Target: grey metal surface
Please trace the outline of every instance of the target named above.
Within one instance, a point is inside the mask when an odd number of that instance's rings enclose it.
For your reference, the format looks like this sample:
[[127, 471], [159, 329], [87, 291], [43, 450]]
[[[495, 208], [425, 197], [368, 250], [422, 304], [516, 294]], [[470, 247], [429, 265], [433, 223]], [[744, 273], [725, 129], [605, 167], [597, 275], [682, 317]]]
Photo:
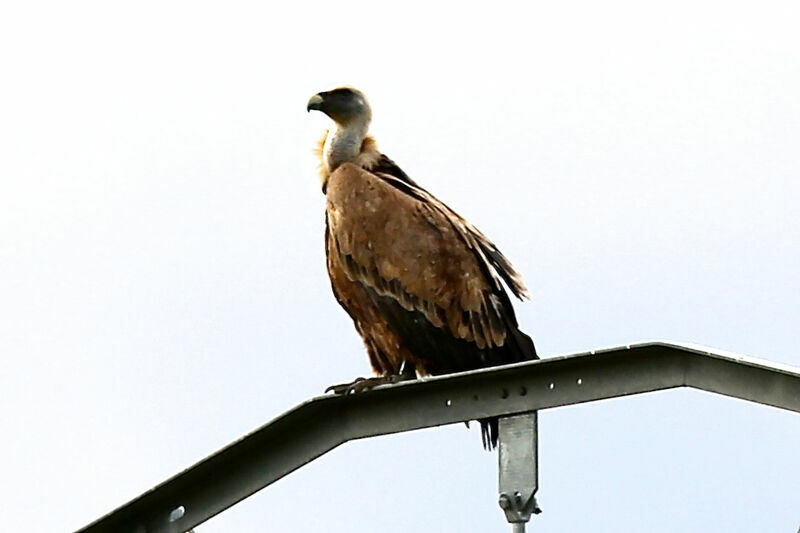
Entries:
[[[324, 396], [307, 401], [79, 531], [83, 533], [183, 533], [348, 440], [399, 432], [495, 416], [506, 416], [602, 399], [686, 386], [800, 412], [800, 373], [798, 369], [695, 346], [663, 343], [645, 343], [402, 383], [344, 397]], [[179, 508], [183, 507], [182, 517], [170, 522], [170, 514]]]
[[499, 503], [514, 531], [523, 531], [532, 514], [541, 512], [536, 502], [535, 496], [538, 486], [538, 417], [536, 412], [524, 414], [499, 419], [498, 473], [499, 479]]

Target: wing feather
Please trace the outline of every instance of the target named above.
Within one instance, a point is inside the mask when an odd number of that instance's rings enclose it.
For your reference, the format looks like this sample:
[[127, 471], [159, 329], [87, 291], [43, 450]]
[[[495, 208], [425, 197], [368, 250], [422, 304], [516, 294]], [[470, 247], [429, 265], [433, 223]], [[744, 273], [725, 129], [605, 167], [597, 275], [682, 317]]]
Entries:
[[342, 164], [329, 178], [327, 192], [327, 221], [330, 228], [330, 252], [338, 257], [343, 270], [350, 280], [360, 283], [380, 296], [393, 298], [407, 311], [418, 311], [436, 328], [445, 328], [456, 338], [475, 342], [480, 349], [501, 346], [506, 342], [509, 328], [517, 328], [516, 319], [500, 280], [504, 280], [515, 295], [522, 297], [527, 291], [508, 261], [484, 235], [425, 190], [383, 173], [377, 174], [351, 164]]

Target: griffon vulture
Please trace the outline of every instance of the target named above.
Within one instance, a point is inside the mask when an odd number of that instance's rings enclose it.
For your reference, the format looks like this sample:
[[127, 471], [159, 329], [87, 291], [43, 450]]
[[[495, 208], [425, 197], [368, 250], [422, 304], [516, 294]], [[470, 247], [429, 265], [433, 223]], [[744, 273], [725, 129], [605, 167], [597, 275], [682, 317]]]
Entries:
[[[379, 377], [332, 387], [337, 393], [348, 392], [421, 375], [437, 375], [529, 360], [538, 358], [531, 338], [520, 330], [504, 283], [517, 298], [528, 297], [520, 276], [501, 252], [480, 231], [406, 175], [393, 161], [379, 151], [374, 138], [367, 134], [372, 112], [364, 95], [356, 89], [345, 87], [312, 95], [306, 109], [321, 111], [334, 121], [334, 127], [326, 133], [318, 148], [322, 189], [327, 199], [325, 245], [328, 271], [335, 298], [352, 319], [365, 344], [372, 367]], [[480, 420], [485, 447], [495, 447], [497, 440], [497, 420]]]

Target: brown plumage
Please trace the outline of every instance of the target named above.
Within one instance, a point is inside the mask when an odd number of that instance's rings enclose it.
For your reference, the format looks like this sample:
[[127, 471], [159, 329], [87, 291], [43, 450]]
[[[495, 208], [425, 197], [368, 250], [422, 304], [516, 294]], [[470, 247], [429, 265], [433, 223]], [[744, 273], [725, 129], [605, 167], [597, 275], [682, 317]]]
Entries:
[[[373, 369], [380, 375], [396, 375], [410, 366], [421, 375], [436, 375], [510, 363], [537, 358], [532, 340], [519, 329], [511, 302], [502, 282], [519, 298], [528, 296], [524, 284], [507, 259], [481, 232], [409, 178], [392, 160], [379, 152], [373, 138], [366, 135], [371, 113], [363, 93], [351, 88], [342, 88], [312, 96], [307, 108], [323, 111], [334, 120], [337, 129], [327, 132], [319, 148], [321, 183], [327, 198], [325, 242], [328, 272], [335, 297], [351, 317], [365, 343]], [[497, 432], [496, 420], [483, 420], [484, 445], [496, 446]]]

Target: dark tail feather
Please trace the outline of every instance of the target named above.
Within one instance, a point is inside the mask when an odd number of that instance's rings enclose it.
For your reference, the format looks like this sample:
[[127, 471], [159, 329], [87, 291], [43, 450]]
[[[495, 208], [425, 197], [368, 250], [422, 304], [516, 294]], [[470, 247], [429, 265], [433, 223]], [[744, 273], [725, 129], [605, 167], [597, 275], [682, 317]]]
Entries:
[[[500, 364], [505, 364], [515, 362], [539, 359], [532, 339], [527, 335], [516, 327], [509, 327], [512, 337], [510, 342], [506, 343], [505, 350], [502, 354], [505, 360]], [[484, 449], [491, 451], [497, 447], [499, 436], [499, 421], [498, 417], [480, 419], [479, 421], [481, 428], [481, 436]]]
[[488, 418], [479, 420], [481, 428], [481, 436], [484, 449], [488, 450], [492, 450], [497, 447], [499, 431], [499, 420], [496, 418]]

